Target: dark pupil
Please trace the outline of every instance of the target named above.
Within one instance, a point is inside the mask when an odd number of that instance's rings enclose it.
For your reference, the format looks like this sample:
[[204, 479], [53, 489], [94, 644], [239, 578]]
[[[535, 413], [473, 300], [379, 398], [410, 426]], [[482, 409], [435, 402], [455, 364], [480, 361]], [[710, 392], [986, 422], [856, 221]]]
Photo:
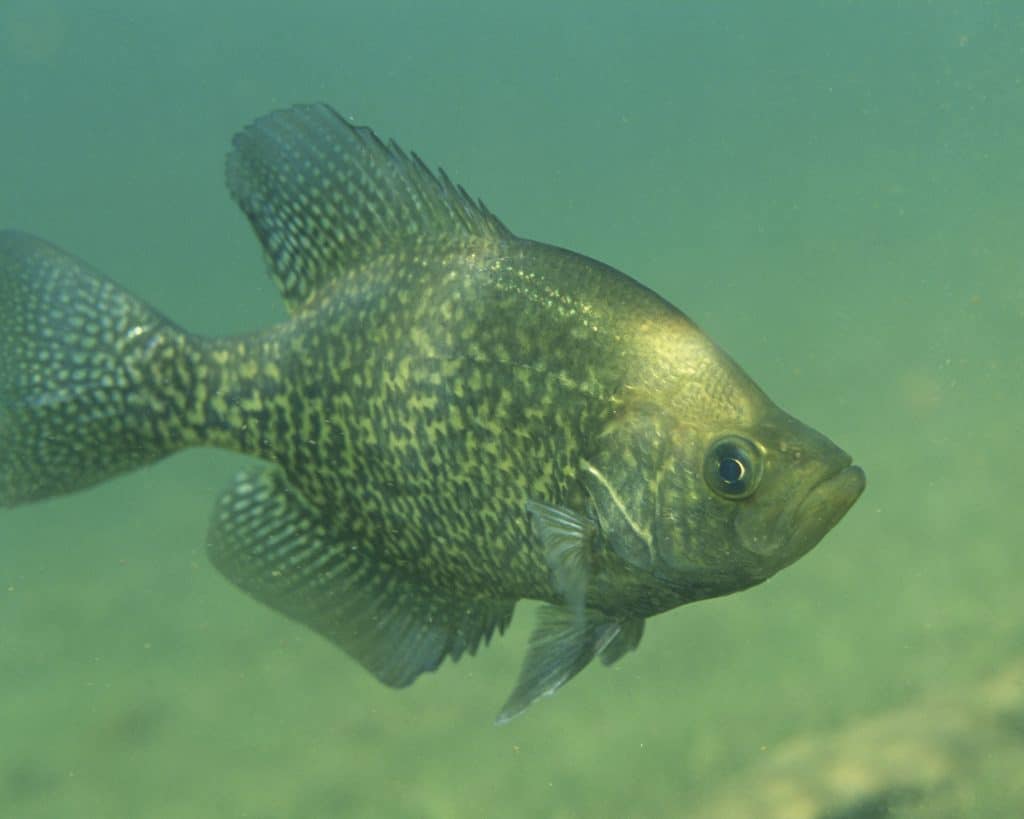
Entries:
[[734, 484], [742, 478], [745, 470], [742, 463], [737, 458], [726, 458], [720, 461], [718, 470], [720, 478], [727, 484]]

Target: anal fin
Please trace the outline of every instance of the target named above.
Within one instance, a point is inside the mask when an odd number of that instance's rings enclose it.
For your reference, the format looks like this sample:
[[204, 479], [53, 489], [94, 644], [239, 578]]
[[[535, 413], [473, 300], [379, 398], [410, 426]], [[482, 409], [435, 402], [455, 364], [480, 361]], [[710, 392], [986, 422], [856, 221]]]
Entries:
[[503, 600], [450, 600], [431, 592], [360, 548], [360, 543], [346, 543], [343, 534], [332, 531], [276, 466], [243, 471], [218, 501], [209, 533], [208, 550], [211, 561], [226, 577], [255, 598], [332, 640], [384, 683], [397, 688], [411, 684], [419, 674], [436, 669], [446, 656], [456, 660], [464, 653], [471, 654], [496, 631], [503, 632], [511, 618], [515, 602]]

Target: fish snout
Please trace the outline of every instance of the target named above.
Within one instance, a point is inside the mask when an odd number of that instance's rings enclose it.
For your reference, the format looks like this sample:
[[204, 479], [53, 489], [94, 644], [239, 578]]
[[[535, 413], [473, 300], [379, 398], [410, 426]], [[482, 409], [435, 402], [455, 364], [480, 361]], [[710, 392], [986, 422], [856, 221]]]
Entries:
[[773, 524], [765, 529], [764, 516], [766, 507], [756, 511], [752, 508], [748, 519], [739, 521], [738, 530], [744, 547], [759, 559], [758, 575], [767, 577], [790, 565], [811, 550], [842, 518], [861, 495], [866, 485], [866, 477], [862, 468], [853, 464], [851, 456], [831, 444], [828, 453], [822, 452], [811, 462], [821, 466], [793, 487], [778, 486], [773, 493], [775, 499], [762, 499], [768, 509], [776, 502], [784, 507]]
[[792, 529], [788, 536], [786, 550], [790, 562], [805, 554], [817, 544], [842, 518], [864, 491], [866, 484], [866, 475], [861, 467], [850, 463], [827, 477], [811, 489], [797, 508], [792, 523]]

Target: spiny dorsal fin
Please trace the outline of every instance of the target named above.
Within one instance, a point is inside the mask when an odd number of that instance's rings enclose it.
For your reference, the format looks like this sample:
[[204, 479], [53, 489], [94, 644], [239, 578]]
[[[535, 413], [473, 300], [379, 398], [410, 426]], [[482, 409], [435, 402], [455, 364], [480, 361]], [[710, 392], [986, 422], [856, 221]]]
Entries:
[[264, 116], [235, 136], [225, 172], [230, 193], [249, 219], [268, 258], [271, 273], [291, 311], [303, 308], [328, 282], [380, 254], [417, 244], [425, 237], [489, 236], [497, 238], [511, 235], [498, 219], [440, 171], [435, 176], [415, 154], [407, 155], [393, 142], [383, 143], [369, 128], [350, 125], [327, 104], [302, 105]]

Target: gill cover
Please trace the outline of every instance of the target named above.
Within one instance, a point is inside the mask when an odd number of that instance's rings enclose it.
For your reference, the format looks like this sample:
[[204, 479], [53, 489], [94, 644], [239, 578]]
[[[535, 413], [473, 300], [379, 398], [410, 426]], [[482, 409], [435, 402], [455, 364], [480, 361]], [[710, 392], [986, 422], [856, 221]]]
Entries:
[[674, 436], [657, 414], [641, 411], [631, 411], [615, 418], [601, 434], [597, 451], [582, 460], [580, 479], [590, 498], [593, 515], [599, 523], [604, 543], [627, 563], [641, 570], [651, 571], [658, 558], [655, 546], [659, 541], [664, 526], [662, 489], [669, 474], [682, 465], [670, 450]]

